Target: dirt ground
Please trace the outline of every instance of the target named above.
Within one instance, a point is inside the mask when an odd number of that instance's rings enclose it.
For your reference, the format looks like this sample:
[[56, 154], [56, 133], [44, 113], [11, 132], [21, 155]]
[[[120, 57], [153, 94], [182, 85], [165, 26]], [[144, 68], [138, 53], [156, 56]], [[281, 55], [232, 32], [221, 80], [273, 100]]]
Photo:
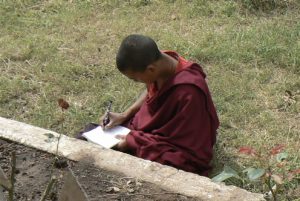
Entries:
[[[134, 178], [127, 177], [118, 173], [96, 168], [96, 167], [86, 163], [79, 163], [71, 161], [66, 161], [63, 168], [54, 167], [54, 156], [50, 154], [26, 147], [22, 145], [10, 142], [0, 139], [0, 166], [8, 177], [10, 174], [10, 163], [11, 153], [15, 150], [17, 159], [16, 168], [16, 172], [15, 193], [14, 197], [16, 201], [39, 201], [46, 187], [50, 180], [51, 176], [55, 175], [58, 181], [53, 187], [47, 201], [57, 201], [61, 192], [64, 181], [64, 176], [69, 168], [70, 168], [90, 201], [130, 200], [137, 201], [143, 200], [146, 201], [159, 200], [163, 201], [184, 200], [200, 200], [198, 199], [185, 196], [176, 193], [168, 192], [151, 183], [141, 181]], [[3, 193], [7, 195], [6, 191]]]

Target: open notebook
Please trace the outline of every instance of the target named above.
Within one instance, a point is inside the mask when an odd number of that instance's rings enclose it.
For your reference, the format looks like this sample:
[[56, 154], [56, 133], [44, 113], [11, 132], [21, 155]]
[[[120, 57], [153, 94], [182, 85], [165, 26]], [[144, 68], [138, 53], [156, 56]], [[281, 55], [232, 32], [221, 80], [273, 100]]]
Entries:
[[122, 126], [117, 126], [113, 128], [105, 130], [103, 130], [101, 126], [99, 126], [94, 129], [90, 131], [84, 133], [81, 135], [87, 139], [87, 140], [96, 144], [98, 144], [106, 148], [110, 148], [114, 146], [119, 143], [120, 140], [115, 137], [117, 135], [127, 135], [130, 131], [131, 130], [127, 128]]

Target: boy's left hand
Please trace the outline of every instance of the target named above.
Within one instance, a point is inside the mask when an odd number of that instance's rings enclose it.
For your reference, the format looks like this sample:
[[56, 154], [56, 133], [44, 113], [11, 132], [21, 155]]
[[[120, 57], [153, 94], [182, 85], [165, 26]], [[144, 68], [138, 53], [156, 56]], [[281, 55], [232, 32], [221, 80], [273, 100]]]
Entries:
[[126, 135], [117, 135], [116, 138], [121, 140], [120, 141], [116, 146], [116, 149], [122, 152], [126, 152], [128, 149], [128, 145], [126, 139]]

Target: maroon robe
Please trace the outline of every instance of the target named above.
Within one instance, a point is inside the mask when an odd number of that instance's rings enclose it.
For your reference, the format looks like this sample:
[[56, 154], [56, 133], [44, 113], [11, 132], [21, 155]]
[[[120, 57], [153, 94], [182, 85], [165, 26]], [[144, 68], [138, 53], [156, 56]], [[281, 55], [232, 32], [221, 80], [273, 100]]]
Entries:
[[126, 138], [127, 143], [130, 151], [138, 157], [178, 168], [187, 171], [196, 173], [207, 176], [210, 169], [210, 164], [213, 154], [213, 146], [216, 140], [216, 133], [219, 123], [215, 108], [207, 85], [205, 79], [205, 75], [201, 68], [198, 64], [186, 61], [175, 52], [165, 52], [179, 61], [176, 74], [165, 83], [160, 90], [156, 90], [154, 85], [148, 87], [148, 97], [134, 117], [125, 125], [132, 130]]

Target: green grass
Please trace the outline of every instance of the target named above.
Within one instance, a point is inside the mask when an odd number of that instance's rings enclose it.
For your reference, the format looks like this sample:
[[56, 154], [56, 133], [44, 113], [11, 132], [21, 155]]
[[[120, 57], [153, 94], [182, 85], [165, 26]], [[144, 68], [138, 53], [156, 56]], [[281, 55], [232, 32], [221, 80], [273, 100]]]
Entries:
[[[240, 167], [255, 165], [255, 161], [245, 160], [238, 155], [237, 151], [240, 146], [248, 145], [259, 149], [264, 146], [271, 147], [277, 144], [286, 144], [290, 158], [289, 169], [295, 169], [300, 167], [300, 159], [298, 151], [300, 144], [300, 24], [299, 5], [298, 1], [289, 1], [289, 6], [280, 4], [277, 9], [255, 9], [250, 1], [202, 1], [183, 1], [177, 0], [147, 1], [143, 0], [119, 1], [83, 1], [75, 0], [71, 1], [1, 0], [0, 8], [0, 116], [10, 118], [60, 132], [60, 127], [57, 122], [60, 116], [60, 111], [57, 105], [57, 98], [65, 98], [71, 105], [66, 115], [64, 133], [72, 136], [88, 122], [97, 122], [99, 117], [104, 111], [104, 105], [109, 100], [113, 100], [113, 110], [122, 111], [131, 104], [143, 89], [142, 85], [134, 83], [123, 76], [115, 69], [115, 55], [119, 44], [126, 35], [133, 33], [147, 34], [157, 40], [160, 48], [175, 50], [186, 57], [201, 63], [208, 75], [208, 82], [216, 104], [221, 122], [216, 153], [217, 153], [216, 166], [221, 167], [225, 164]], [[286, 185], [286, 189], [282, 194], [282, 200], [291, 200], [300, 197], [299, 177]], [[254, 192], [265, 192], [260, 184], [243, 185], [238, 182], [231, 182]], [[221, 169], [217, 168], [215, 174]]]

